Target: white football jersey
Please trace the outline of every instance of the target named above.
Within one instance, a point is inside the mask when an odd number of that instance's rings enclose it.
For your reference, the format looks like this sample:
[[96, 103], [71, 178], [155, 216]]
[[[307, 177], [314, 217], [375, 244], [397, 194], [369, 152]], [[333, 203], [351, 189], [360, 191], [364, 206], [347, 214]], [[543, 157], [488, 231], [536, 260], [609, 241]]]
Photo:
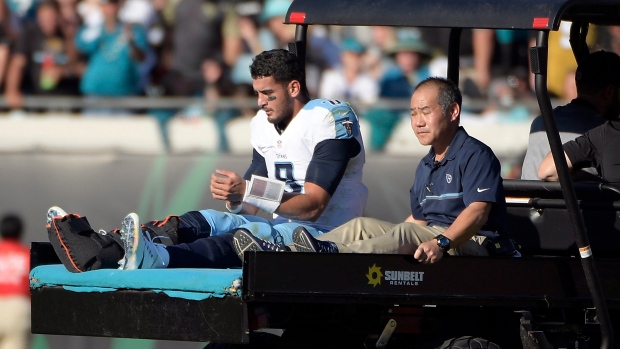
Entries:
[[[268, 121], [266, 113], [260, 110], [251, 122], [251, 143], [254, 148], [265, 160], [269, 178], [286, 181], [285, 191], [303, 193], [307, 168], [312, 158], [315, 147], [320, 142], [330, 139], [347, 139], [354, 138], [359, 142], [361, 149], [357, 156], [349, 160], [348, 166], [338, 187], [320, 218], [315, 222], [302, 222], [324, 231], [330, 230], [354, 218], [362, 216], [368, 196], [368, 190], [362, 182], [362, 171], [365, 160], [365, 153], [357, 116], [348, 103], [336, 100], [316, 99], [306, 104], [302, 110], [294, 117], [282, 134], [278, 133], [273, 125]], [[289, 222], [290, 220], [274, 214], [275, 223]]]

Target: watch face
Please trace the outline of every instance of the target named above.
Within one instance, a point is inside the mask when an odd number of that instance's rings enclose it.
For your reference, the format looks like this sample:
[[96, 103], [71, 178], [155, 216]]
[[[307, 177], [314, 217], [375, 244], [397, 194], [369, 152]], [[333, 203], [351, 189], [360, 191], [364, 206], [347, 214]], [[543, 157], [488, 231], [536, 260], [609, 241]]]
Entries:
[[443, 235], [439, 235], [436, 237], [438, 246], [441, 248], [445, 251], [447, 251], [450, 247], [450, 240], [444, 236]]

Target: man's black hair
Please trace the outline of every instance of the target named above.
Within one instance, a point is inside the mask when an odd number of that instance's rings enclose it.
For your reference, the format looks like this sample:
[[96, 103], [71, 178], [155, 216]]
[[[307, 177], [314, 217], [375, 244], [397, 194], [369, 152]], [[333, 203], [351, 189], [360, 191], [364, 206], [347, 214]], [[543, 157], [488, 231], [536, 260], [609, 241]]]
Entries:
[[14, 214], [8, 214], [3, 217], [0, 223], [0, 234], [1, 238], [18, 240], [22, 237], [23, 225], [22, 219], [18, 215]]
[[307, 96], [309, 95], [306, 84], [306, 79], [304, 70], [295, 54], [283, 49], [273, 49], [275, 50], [265, 51], [257, 55], [250, 66], [250, 71], [252, 79], [264, 77], [273, 77], [275, 82], [286, 86], [289, 83], [294, 80], [299, 81], [303, 93]]
[[462, 105], [462, 96], [461, 92], [456, 83], [448, 79], [441, 77], [429, 77], [421, 82], [416, 86], [416, 90], [422, 86], [427, 84], [431, 84], [437, 86], [438, 90], [438, 103], [441, 107], [444, 114], [446, 113], [448, 109], [453, 103], [457, 103], [460, 108]]
[[620, 87], [620, 56], [613, 52], [603, 51], [598, 51], [589, 54], [579, 65], [576, 70], [575, 77], [575, 82], [578, 94], [587, 94], [594, 95], [600, 93], [607, 85], [612, 85], [618, 88]]

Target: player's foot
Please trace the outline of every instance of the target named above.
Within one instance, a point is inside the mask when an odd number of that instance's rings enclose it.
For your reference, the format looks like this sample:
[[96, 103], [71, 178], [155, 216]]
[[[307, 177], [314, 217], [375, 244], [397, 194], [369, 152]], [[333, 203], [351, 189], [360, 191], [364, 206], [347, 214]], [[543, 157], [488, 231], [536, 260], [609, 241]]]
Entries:
[[290, 251], [290, 249], [286, 246], [273, 243], [259, 238], [255, 236], [245, 229], [239, 229], [234, 233], [233, 240], [233, 244], [236, 251], [240, 259], [243, 260], [244, 252], [247, 251], [260, 251], [283, 252]]
[[321, 241], [314, 238], [303, 226], [298, 226], [293, 232], [292, 238], [294, 246], [298, 252], [304, 252], [334, 253], [339, 253], [337, 246], [333, 242], [329, 241]]
[[48, 209], [46, 219], [46, 227], [49, 228], [51, 227], [51, 224], [54, 218], [59, 217], [63, 217], [67, 215], [67, 213], [61, 208], [57, 206], [53, 206]]
[[120, 266], [119, 269], [129, 270], [138, 269], [147, 269], [164, 268], [168, 266], [169, 256], [164, 245], [160, 243], [156, 243], [151, 239], [150, 235], [144, 233], [141, 228], [138, 215], [135, 213], [131, 213], [124, 218], [120, 232], [122, 240], [124, 244], [125, 254], [123, 260], [119, 262]]

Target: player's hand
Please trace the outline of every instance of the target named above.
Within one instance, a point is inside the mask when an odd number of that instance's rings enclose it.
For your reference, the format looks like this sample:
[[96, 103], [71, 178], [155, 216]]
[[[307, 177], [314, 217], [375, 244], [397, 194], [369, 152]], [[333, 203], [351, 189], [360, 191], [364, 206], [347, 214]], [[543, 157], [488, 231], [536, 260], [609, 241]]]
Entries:
[[414, 258], [420, 262], [426, 264], [438, 262], [443, 256], [443, 251], [437, 244], [436, 240], [432, 240], [420, 244], [416, 250], [414, 254]]
[[246, 185], [246, 181], [240, 176], [234, 172], [223, 170], [216, 170], [212, 175], [210, 188], [214, 199], [235, 202], [241, 202], [245, 193]]

